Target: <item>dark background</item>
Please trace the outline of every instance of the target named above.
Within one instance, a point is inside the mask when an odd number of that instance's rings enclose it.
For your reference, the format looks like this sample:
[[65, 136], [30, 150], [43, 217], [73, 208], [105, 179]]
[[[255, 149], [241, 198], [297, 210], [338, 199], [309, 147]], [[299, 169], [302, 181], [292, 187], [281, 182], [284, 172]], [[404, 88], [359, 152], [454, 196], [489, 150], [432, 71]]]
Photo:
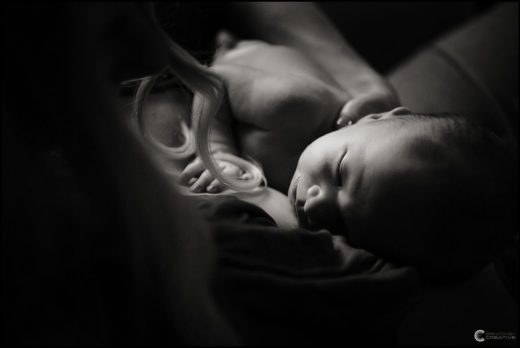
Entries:
[[[375, 69], [384, 74], [394, 67], [402, 60], [435, 39], [492, 6], [494, 2], [317, 2], [317, 4], [333, 22], [347, 40]], [[225, 15], [225, 3], [210, 3], [206, 2], [180, 3], [159, 2], [155, 6], [161, 24], [176, 42], [187, 49], [204, 63], [210, 63], [214, 47], [211, 39], [220, 28], [234, 20]]]

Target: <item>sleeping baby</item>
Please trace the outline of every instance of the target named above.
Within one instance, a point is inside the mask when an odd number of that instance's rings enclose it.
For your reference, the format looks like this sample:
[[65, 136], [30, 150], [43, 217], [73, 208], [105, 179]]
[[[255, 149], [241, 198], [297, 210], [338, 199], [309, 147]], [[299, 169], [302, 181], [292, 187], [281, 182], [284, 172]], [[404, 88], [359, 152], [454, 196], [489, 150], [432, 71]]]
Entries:
[[[404, 107], [351, 119], [338, 128], [337, 121], [344, 106], [351, 98], [315, 63], [294, 49], [255, 41], [244, 41], [218, 58], [212, 69], [225, 80], [229, 101], [217, 117], [210, 140], [214, 153], [229, 153], [256, 160], [263, 169], [269, 185], [282, 192], [287, 192], [300, 226], [312, 230], [324, 229], [344, 237], [351, 246], [369, 251], [397, 263], [415, 266], [429, 274], [442, 276], [474, 273], [492, 260], [493, 254], [505, 237], [511, 212], [510, 193], [514, 181], [509, 150], [499, 137], [462, 116], [451, 114], [417, 114]], [[218, 192], [224, 188], [205, 168], [201, 160], [196, 159], [184, 169], [180, 180], [195, 192]], [[242, 175], [240, 167], [228, 163], [222, 166], [228, 175]]]

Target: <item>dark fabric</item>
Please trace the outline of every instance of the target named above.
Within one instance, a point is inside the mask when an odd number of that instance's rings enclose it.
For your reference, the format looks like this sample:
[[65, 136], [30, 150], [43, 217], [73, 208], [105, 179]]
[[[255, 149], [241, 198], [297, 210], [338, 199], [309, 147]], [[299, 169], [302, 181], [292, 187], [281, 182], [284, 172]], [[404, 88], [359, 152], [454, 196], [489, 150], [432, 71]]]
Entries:
[[489, 7], [490, 3], [462, 2], [395, 2], [327, 2], [317, 3], [353, 48], [373, 67], [381, 73], [385, 73], [399, 64], [404, 59], [418, 49], [424, 46], [428, 42]]
[[228, 20], [226, 13], [226, 4], [213, 2], [190, 2], [183, 1], [179, 2], [154, 2], [156, 15], [161, 26], [175, 42], [179, 44], [202, 63], [207, 65], [211, 62], [215, 49], [215, 38], [218, 31]]
[[516, 233], [514, 241], [505, 245], [494, 262], [497, 273], [512, 297], [518, 302], [518, 277], [520, 268], [519, 267], [519, 253], [518, 249], [519, 243], [519, 235]]
[[190, 197], [194, 202], [196, 206], [203, 214], [206, 219], [210, 221], [219, 221], [224, 220], [236, 223], [250, 224], [262, 226], [276, 226], [274, 219], [262, 209], [255, 205], [242, 201], [235, 197], [227, 195], [200, 195], [196, 196]]
[[[403, 344], [425, 344], [438, 341], [444, 345], [458, 343], [465, 345], [474, 343], [473, 334], [475, 327], [482, 325], [488, 329], [511, 331], [517, 322], [515, 313], [510, 307], [511, 302], [491, 266], [473, 277], [440, 284], [430, 282], [422, 277], [412, 268], [392, 264], [365, 251], [350, 247], [342, 237], [333, 236], [326, 231], [313, 232], [302, 229], [284, 230], [276, 227], [274, 221], [260, 208], [228, 196], [206, 196], [195, 199], [206, 218], [213, 222], [213, 237], [218, 249], [218, 256], [214, 274], [214, 296], [220, 308], [244, 343], [254, 345], [303, 345], [334, 344], [371, 346]], [[436, 337], [430, 338], [433, 329]]]
[[[462, 2], [441, 3], [437, 2], [420, 2], [416, 3], [406, 2], [316, 2], [324, 13], [334, 24], [351, 45], [378, 71], [385, 72], [396, 65], [408, 55], [429, 41], [480, 12], [488, 9], [492, 3]], [[155, 10], [162, 26], [174, 40], [204, 63], [209, 63], [214, 49], [214, 38], [217, 31], [227, 26], [232, 29], [234, 19], [227, 15], [226, 2], [155, 2]]]
[[255, 206], [230, 197], [206, 197], [199, 200], [199, 207], [204, 211], [207, 218], [214, 223], [214, 238], [218, 251], [218, 261], [215, 269], [214, 288], [216, 301], [246, 344], [310, 344], [333, 343], [388, 344], [394, 342], [397, 326], [405, 314], [425, 293], [426, 286], [420, 282], [418, 273], [414, 269], [393, 264], [362, 250], [351, 248], [342, 237], [331, 235], [328, 231], [313, 232], [302, 229], [286, 230], [279, 229], [265, 212]]
[[[202, 341], [211, 330], [206, 329], [194, 340], [186, 337], [197, 328], [184, 329], [201, 306], [190, 305], [191, 297], [177, 295], [181, 286], [191, 281], [184, 270], [191, 267], [200, 273], [203, 268], [178, 251], [190, 248], [189, 238], [178, 239], [189, 226], [191, 235], [198, 236], [200, 231], [183, 222], [192, 217], [180, 214], [171, 219], [165, 210], [172, 206], [170, 187], [153, 166], [141, 147], [116, 118], [112, 89], [120, 75], [115, 68], [131, 68], [144, 56], [158, 67], [162, 60], [154, 60], [161, 50], [154, 28], [148, 25], [137, 4], [95, 3], [10, 3], [3, 8], [4, 52], [1, 126], [2, 176], [2, 346], [31, 345], [37, 346], [106, 345], [115, 344], [130, 345], [176, 344]], [[145, 55], [127, 54], [134, 48]], [[176, 305], [182, 301], [182, 311]], [[194, 319], [204, 318], [204, 312]]]

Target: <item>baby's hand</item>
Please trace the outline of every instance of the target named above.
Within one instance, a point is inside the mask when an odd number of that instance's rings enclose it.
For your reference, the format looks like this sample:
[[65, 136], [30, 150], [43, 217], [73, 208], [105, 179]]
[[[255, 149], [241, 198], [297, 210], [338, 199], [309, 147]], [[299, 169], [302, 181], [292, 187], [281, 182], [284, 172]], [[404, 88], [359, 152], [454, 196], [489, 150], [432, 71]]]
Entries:
[[[197, 193], [201, 193], [205, 192], [212, 193], [217, 193], [223, 191], [226, 187], [216, 179], [204, 165], [201, 159], [197, 157], [183, 169], [179, 180], [181, 184], [189, 186], [191, 191]], [[246, 180], [250, 174], [244, 172], [242, 169], [235, 165], [226, 161], [217, 161], [219, 164], [223, 175], [234, 176]]]
[[391, 110], [401, 105], [400, 104], [397, 94], [393, 92], [392, 88], [389, 84], [387, 89], [379, 88], [377, 86], [368, 91], [364, 94], [359, 94], [345, 104], [340, 112], [339, 119], [335, 122], [338, 129], [351, 123], [355, 123], [364, 116], [371, 114], [379, 113]]

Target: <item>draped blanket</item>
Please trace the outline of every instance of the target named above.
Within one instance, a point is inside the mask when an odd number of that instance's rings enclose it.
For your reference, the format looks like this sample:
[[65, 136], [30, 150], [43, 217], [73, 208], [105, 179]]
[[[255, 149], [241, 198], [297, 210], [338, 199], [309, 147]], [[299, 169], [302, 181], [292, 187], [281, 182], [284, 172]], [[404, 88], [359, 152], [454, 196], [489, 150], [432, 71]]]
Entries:
[[302, 229], [284, 230], [278, 228], [270, 216], [257, 207], [230, 197], [219, 197], [215, 199], [200, 199], [199, 206], [214, 226], [214, 240], [217, 246], [218, 256], [214, 274], [214, 296], [221, 309], [246, 344], [320, 344], [324, 343], [395, 344], [395, 333], [400, 321], [413, 304], [420, 300], [425, 290], [415, 269], [390, 263], [365, 251], [350, 247], [341, 236], [334, 236], [324, 230], [316, 232]]

